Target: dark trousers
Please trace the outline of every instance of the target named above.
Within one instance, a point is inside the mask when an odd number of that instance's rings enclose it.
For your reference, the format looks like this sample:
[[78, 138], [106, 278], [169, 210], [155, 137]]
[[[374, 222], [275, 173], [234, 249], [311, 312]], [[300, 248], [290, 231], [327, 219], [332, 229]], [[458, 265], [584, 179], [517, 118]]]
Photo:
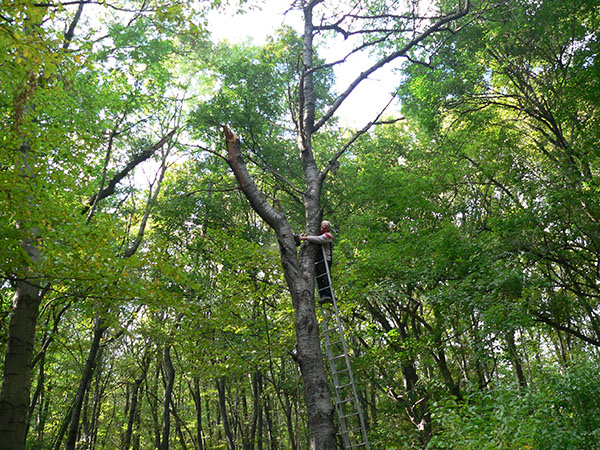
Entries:
[[[331, 288], [327, 274], [327, 268], [331, 271], [332, 260], [324, 260], [323, 253], [321, 249], [319, 249], [316, 256], [315, 263], [315, 275], [316, 277], [318, 294], [321, 299], [326, 297], [333, 298]], [[327, 262], [327, 266], [325, 265]]]

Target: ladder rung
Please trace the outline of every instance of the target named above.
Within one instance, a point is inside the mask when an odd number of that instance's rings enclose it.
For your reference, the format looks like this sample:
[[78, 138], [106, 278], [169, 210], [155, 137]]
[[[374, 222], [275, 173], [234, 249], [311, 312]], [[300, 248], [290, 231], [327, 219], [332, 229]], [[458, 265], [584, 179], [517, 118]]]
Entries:
[[354, 444], [347, 448], [353, 449], [351, 448], [356, 448], [360, 447], [367, 446], [367, 444], [366, 442], [362, 442], [360, 443]]
[[346, 383], [348, 384], [338, 385], [337, 384], [336, 389], [343, 389], [347, 387], [352, 385], [352, 383]]
[[337, 404], [342, 404], [347, 403], [351, 401], [355, 401], [355, 397], [348, 397], [348, 398], [341, 400], [336, 401]]
[[344, 354], [339, 354], [341, 355], [334, 356], [333, 355], [330, 359], [334, 360], [342, 358], [344, 358], [347, 356]]
[[[358, 412], [356, 412], [351, 414], [347, 414], [344, 416], [340, 416], [340, 419], [346, 419], [349, 417], [351, 417], [358, 416]], [[346, 433], [351, 433], [354, 431], [358, 430], [362, 430], [361, 426], [356, 428], [352, 428], [351, 430], [346, 430]]]
[[357, 427], [352, 429], [344, 431], [341, 432], [342, 435], [347, 435], [348, 437], [351, 435], [355, 435], [355, 438], [358, 434], [362, 434], [362, 429], [361, 427]]

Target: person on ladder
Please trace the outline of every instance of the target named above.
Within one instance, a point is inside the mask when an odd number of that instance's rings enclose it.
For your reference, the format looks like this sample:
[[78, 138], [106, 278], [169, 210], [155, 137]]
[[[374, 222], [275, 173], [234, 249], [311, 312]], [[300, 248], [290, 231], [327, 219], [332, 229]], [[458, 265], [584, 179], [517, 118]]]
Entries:
[[333, 303], [333, 296], [329, 280], [328, 272], [330, 273], [332, 262], [332, 250], [333, 236], [331, 230], [331, 223], [325, 220], [321, 222], [320, 231], [321, 234], [317, 236], [312, 236], [304, 234], [299, 234], [299, 240], [319, 244], [315, 260], [315, 274], [319, 296], [319, 303]]

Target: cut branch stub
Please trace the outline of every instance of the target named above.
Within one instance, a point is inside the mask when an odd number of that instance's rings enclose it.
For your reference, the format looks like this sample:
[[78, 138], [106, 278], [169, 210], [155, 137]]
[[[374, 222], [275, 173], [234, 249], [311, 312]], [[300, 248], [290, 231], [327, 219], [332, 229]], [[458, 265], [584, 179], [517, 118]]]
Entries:
[[241, 152], [241, 144], [239, 139], [235, 133], [226, 125], [221, 125], [226, 138], [226, 142], [228, 153], [227, 161], [234, 172], [242, 190], [246, 192], [246, 185], [244, 181], [244, 174], [240, 171], [239, 160], [242, 157]]

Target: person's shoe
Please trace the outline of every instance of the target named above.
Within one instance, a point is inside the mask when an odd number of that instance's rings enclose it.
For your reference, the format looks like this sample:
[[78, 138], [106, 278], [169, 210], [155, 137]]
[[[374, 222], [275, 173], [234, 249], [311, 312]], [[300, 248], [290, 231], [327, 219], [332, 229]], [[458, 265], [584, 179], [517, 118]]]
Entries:
[[322, 304], [329, 303], [333, 303], [333, 301], [332, 297], [326, 296], [319, 298], [319, 303]]

